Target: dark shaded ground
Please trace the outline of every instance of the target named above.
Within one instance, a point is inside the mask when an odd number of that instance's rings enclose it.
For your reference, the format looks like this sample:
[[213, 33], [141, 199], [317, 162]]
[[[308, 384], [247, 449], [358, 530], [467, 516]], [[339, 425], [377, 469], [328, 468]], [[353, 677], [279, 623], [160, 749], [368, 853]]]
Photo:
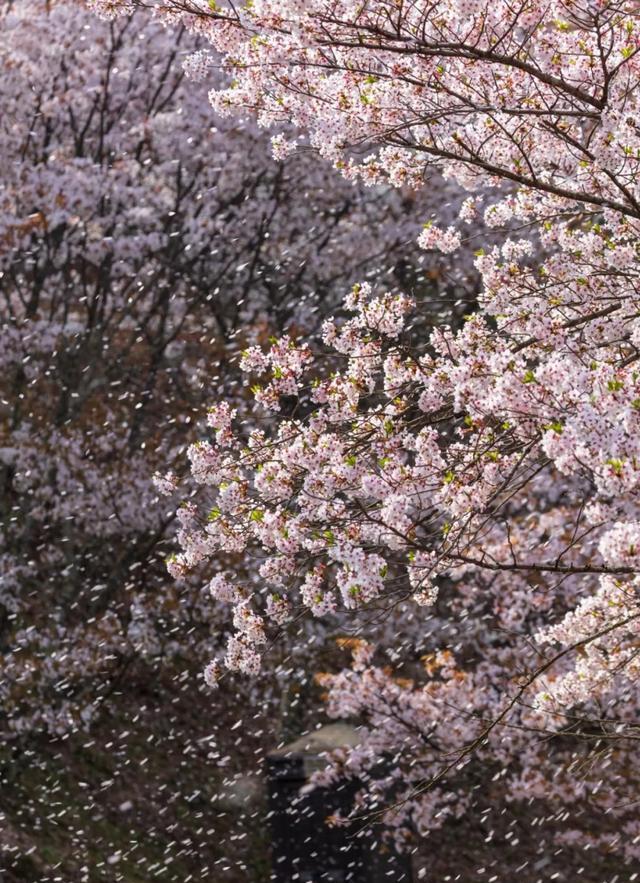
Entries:
[[254, 711], [244, 720], [239, 706], [226, 709], [198, 691], [193, 679], [167, 677], [160, 683], [128, 682], [126, 691], [112, 699], [112, 708], [89, 734], [73, 734], [64, 739], [32, 738], [20, 745], [4, 745], [1, 749], [0, 831], [2, 883], [47, 883], [51, 881], [101, 883], [148, 883], [155, 880], [179, 883], [203, 880], [267, 880], [267, 849], [261, 783], [250, 775], [261, 768], [261, 745], [266, 736]]

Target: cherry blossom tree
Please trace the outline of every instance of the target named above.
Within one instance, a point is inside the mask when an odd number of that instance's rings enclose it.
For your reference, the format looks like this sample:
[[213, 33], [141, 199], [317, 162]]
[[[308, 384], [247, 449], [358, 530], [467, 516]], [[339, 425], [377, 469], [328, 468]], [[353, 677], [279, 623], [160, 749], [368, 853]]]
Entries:
[[[200, 504], [190, 498], [181, 511], [183, 551], [169, 566], [177, 577], [210, 562], [213, 597], [231, 605], [234, 627], [223, 660], [211, 662], [205, 678], [216, 684], [222, 668], [255, 673], [270, 638], [304, 615], [350, 617], [357, 631], [400, 610], [424, 627], [422, 639], [389, 647], [396, 672], [377, 665], [370, 644], [357, 644], [353, 671], [323, 676], [332, 714], [367, 718], [361, 747], [336, 761], [335, 774], [350, 771], [371, 776], [362, 807], [385, 811], [403, 836], [412, 828], [424, 832], [471, 807], [478, 766], [495, 770], [511, 800], [533, 794], [566, 805], [590, 805], [612, 821], [598, 846], [619, 848], [637, 861], [638, 824], [630, 804], [637, 783], [632, 762], [638, 715], [638, 486], [640, 389], [637, 266], [639, 157], [637, 125], [638, 11], [634, 2], [414, 3], [260, 2], [238, 5], [188, 2], [152, 3], [166, 24], [187, 25], [222, 54], [232, 82], [210, 94], [216, 111], [227, 116], [251, 112], [264, 127], [293, 125], [298, 132], [274, 135], [273, 148], [279, 157], [309, 144], [353, 182], [423, 189], [437, 169], [469, 192], [456, 222], [425, 225], [418, 242], [451, 254], [474, 235], [478, 217], [494, 228], [511, 227], [501, 242], [476, 249], [483, 293], [462, 328], [426, 328], [421, 298], [373, 292], [367, 283], [356, 285], [344, 304], [352, 317], [325, 322], [316, 342], [292, 334], [264, 347], [249, 346], [241, 359], [258, 406], [270, 415], [263, 425], [230, 402], [215, 402], [208, 416], [211, 437], [189, 449], [193, 478], [204, 487]], [[221, 554], [255, 559], [260, 580], [220, 569]], [[96, 0], [94, 6], [109, 16], [133, 5]], [[614, 787], [604, 794], [595, 757], [603, 759]], [[385, 754], [397, 760], [388, 775], [378, 772]], [[539, 748], [541, 735], [553, 746], [549, 756]], [[159, 482], [168, 493], [176, 486], [170, 477]]]

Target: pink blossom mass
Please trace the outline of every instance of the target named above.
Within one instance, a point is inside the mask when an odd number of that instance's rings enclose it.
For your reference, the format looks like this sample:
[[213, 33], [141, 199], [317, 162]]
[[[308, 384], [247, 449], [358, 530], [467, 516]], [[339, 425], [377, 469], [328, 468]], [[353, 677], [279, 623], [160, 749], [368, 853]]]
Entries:
[[[114, 689], [142, 657], [160, 677], [185, 656], [198, 671], [184, 680], [191, 701], [212, 718], [245, 702], [260, 704], [274, 731], [252, 751], [259, 756], [288, 740], [292, 689], [298, 730], [307, 733], [333, 720], [353, 726], [357, 740], [328, 754], [304, 793], [354, 786], [349, 804], [330, 821], [357, 833], [383, 825], [387, 847], [413, 856], [416, 880], [618, 881], [640, 879], [640, 764], [640, 335], [640, 6], [633, 0], [101, 0], [44, 2], [36, 14], [21, 0], [4, 16], [1, 64], [8, 112], [0, 126], [2, 277], [0, 470], [7, 492], [0, 537], [3, 729], [14, 739], [91, 730]], [[243, 726], [228, 751], [240, 762]], [[252, 872], [229, 880], [281, 880]]]

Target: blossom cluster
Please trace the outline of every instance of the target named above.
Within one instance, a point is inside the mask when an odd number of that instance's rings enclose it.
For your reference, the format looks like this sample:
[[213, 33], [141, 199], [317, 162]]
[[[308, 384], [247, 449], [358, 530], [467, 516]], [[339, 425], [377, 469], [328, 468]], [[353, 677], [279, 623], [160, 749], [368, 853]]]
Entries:
[[[243, 368], [266, 378], [269, 397], [252, 385], [257, 407], [263, 407], [266, 429], [226, 423], [221, 443], [202, 442], [206, 463], [216, 464], [196, 476], [205, 487], [208, 512], [195, 521], [178, 559], [181, 574], [229, 550], [258, 560], [264, 582], [253, 580], [242, 587], [242, 605], [248, 604], [262, 626], [252, 637], [235, 614], [236, 632], [224, 661], [232, 668], [253, 671], [261, 654], [266, 633], [275, 638], [283, 627], [266, 601], [275, 586], [294, 617], [390, 613], [407, 602], [442, 624], [433, 637], [433, 652], [447, 652], [447, 623], [458, 621], [459, 642], [483, 660], [470, 667], [452, 662], [455, 673], [439, 701], [438, 725], [446, 735], [438, 752], [413, 756], [413, 773], [401, 775], [406, 799], [389, 817], [404, 838], [408, 821], [424, 829], [435, 804], [443, 817], [466, 806], [464, 794], [431, 787], [420, 799], [410, 797], [417, 781], [439, 780], [450, 767], [442, 757], [463, 757], [485, 743], [480, 721], [492, 721], [487, 744], [509, 767], [511, 794], [527, 791], [521, 759], [533, 750], [521, 732], [559, 732], [572, 726], [578, 708], [585, 719], [621, 740], [627, 738], [638, 706], [638, 544], [640, 375], [636, 366], [639, 305], [636, 248], [638, 222], [609, 212], [602, 223], [586, 217], [578, 229], [572, 221], [547, 220], [538, 232], [546, 256], [533, 262], [531, 241], [510, 239], [475, 258], [483, 283], [480, 306], [459, 328], [436, 326], [425, 340], [416, 300], [395, 294], [376, 296], [367, 284], [356, 285], [344, 302], [347, 316], [325, 321], [318, 345], [298, 344], [289, 338], [243, 356]], [[338, 717], [368, 712], [373, 728], [366, 731], [362, 751], [348, 755], [352, 775], [371, 771], [405, 729], [430, 740], [435, 711], [422, 706], [422, 692], [384, 677], [386, 715], [395, 710], [386, 730], [376, 709], [380, 692], [365, 677], [340, 674], [327, 679], [330, 712]], [[586, 786], [569, 778], [552, 787], [542, 771], [538, 790], [563, 802], [587, 798]], [[282, 352], [290, 353], [291, 382], [278, 386]], [[378, 779], [365, 804], [394, 787], [392, 779]], [[411, 709], [411, 722], [397, 721], [407, 703]], [[517, 727], [520, 735], [507, 740], [502, 727]], [[344, 775], [344, 759], [337, 758], [335, 774]], [[622, 749], [612, 762], [624, 766], [626, 754]], [[427, 683], [424, 702], [431, 702], [434, 688]]]

